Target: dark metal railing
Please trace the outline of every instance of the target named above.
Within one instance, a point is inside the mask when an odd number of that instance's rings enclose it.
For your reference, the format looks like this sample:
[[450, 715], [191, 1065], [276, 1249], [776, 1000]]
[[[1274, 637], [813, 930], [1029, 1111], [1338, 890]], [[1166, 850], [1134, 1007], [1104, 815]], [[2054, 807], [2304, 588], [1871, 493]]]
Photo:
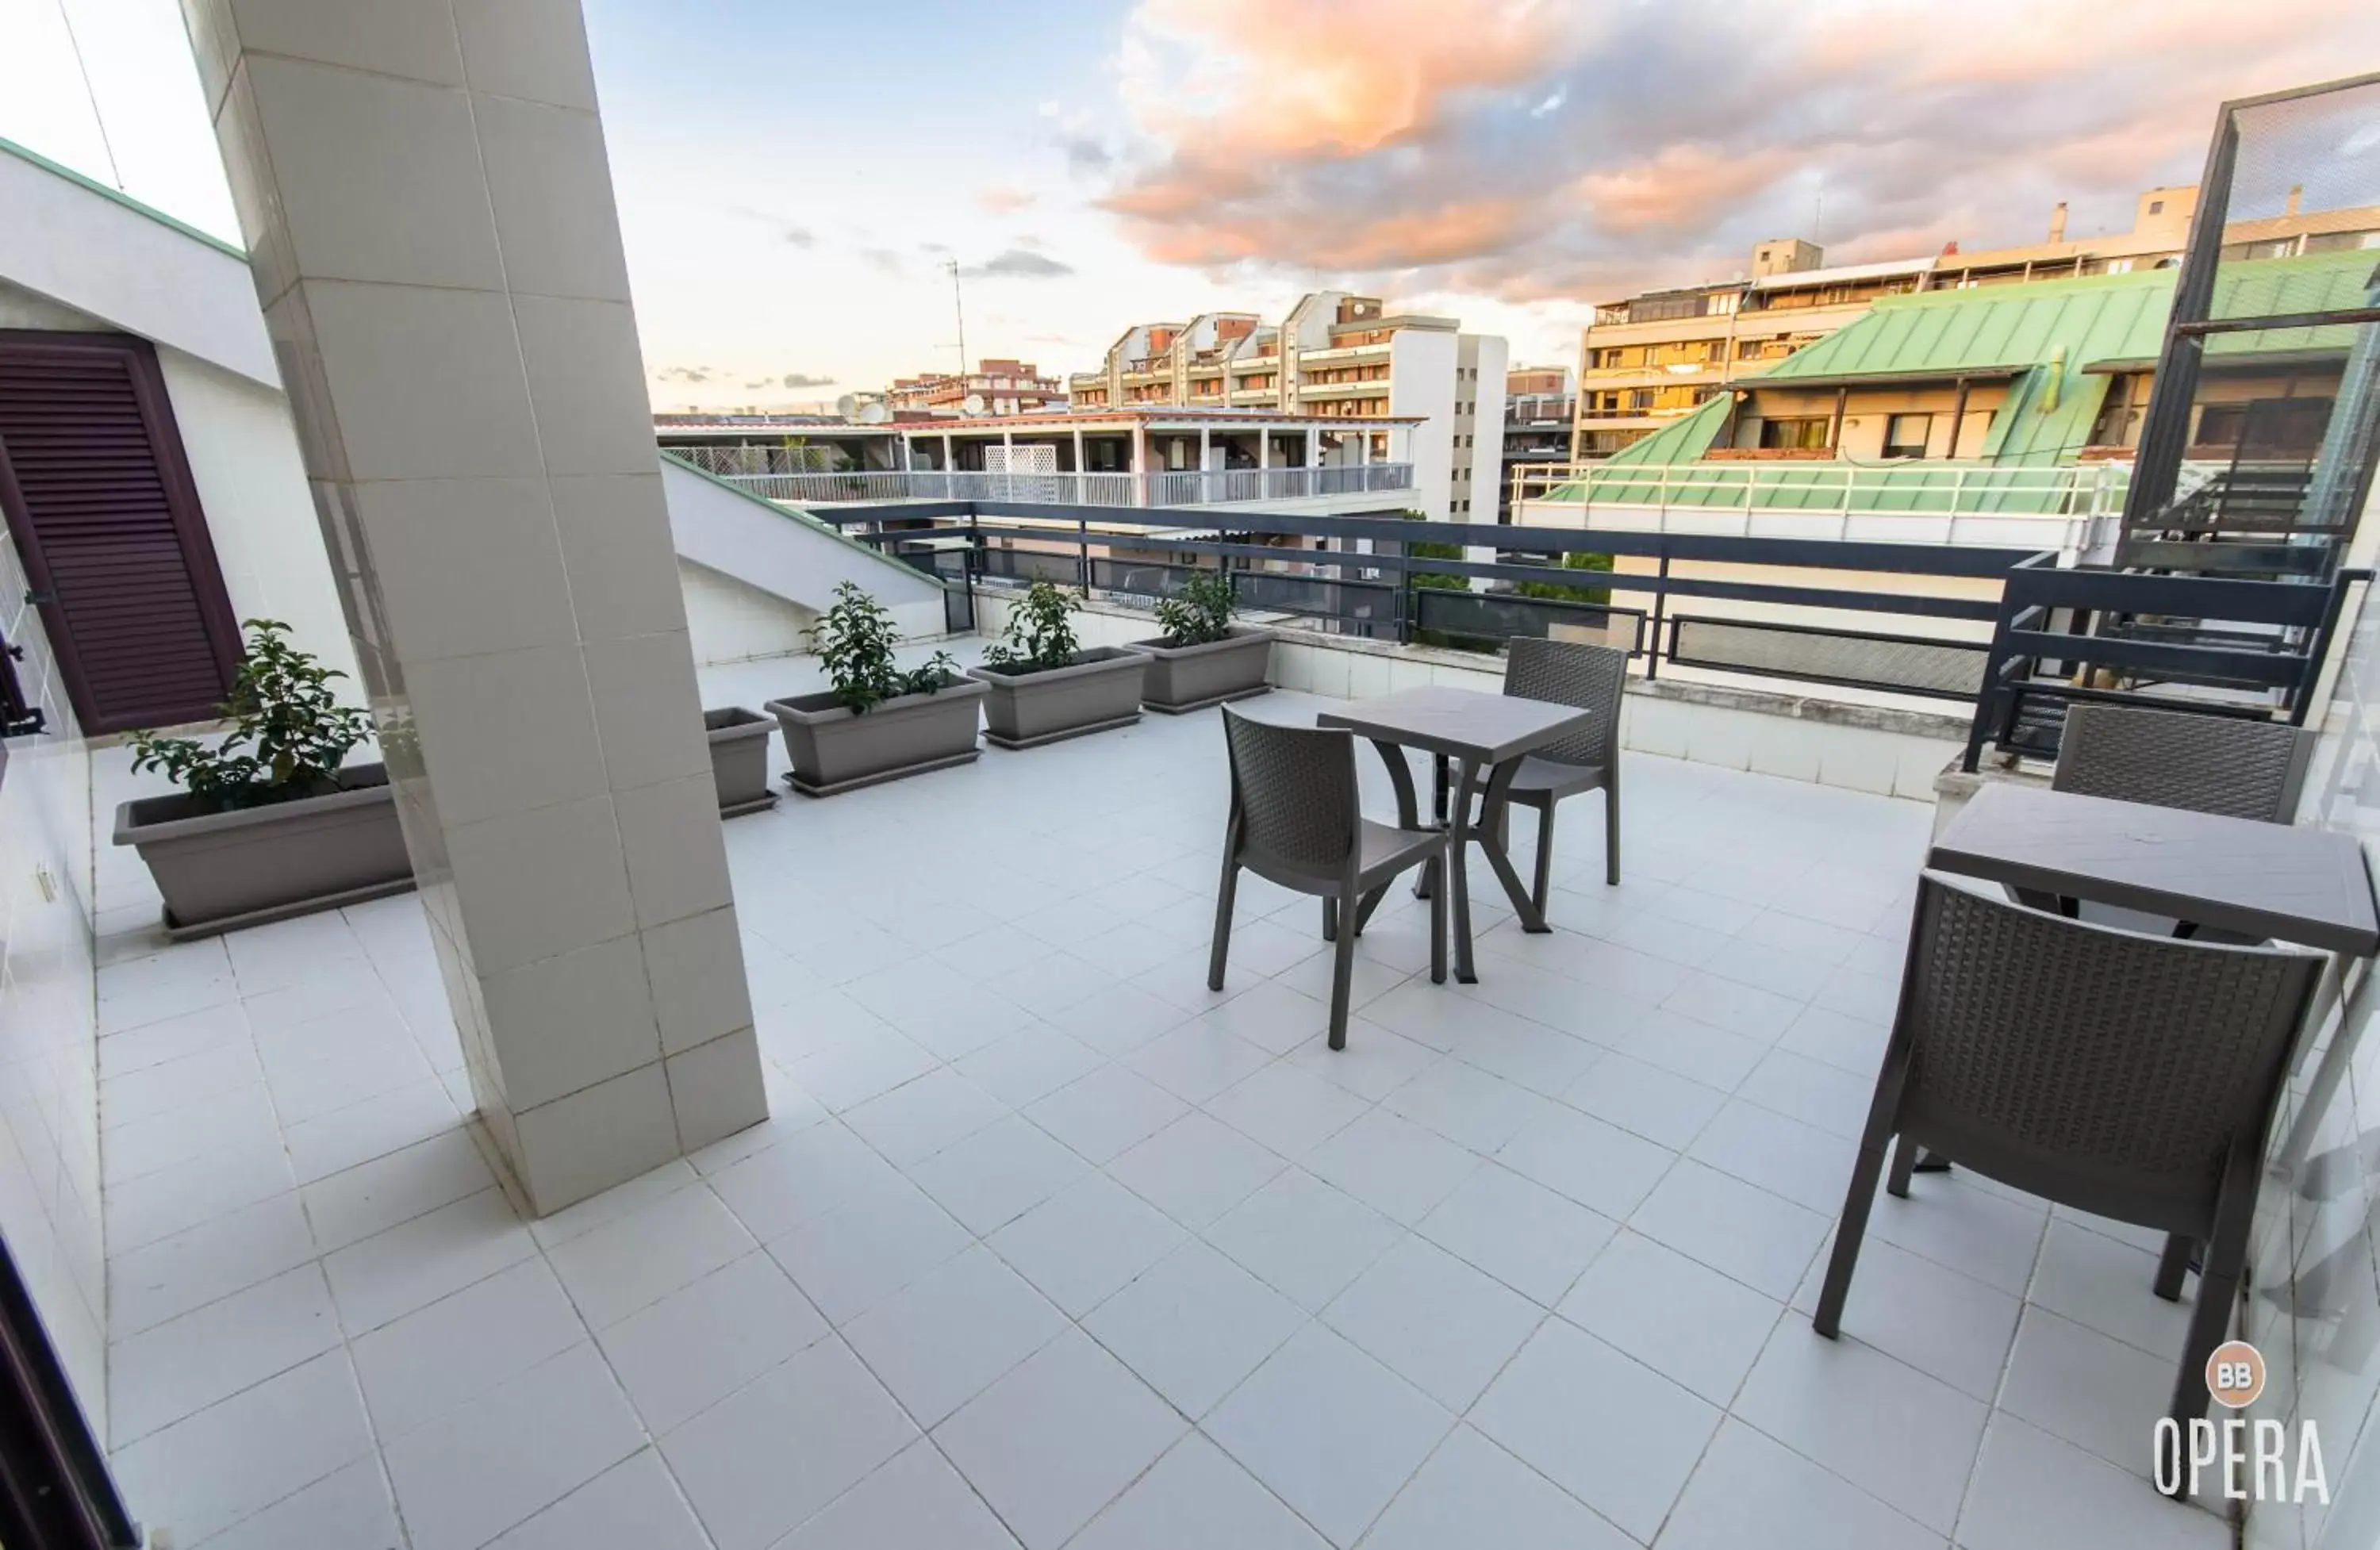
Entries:
[[[1512, 636], [1563, 635], [1626, 645], [1654, 677], [1665, 663], [1888, 692], [1968, 697], [1981, 683], [1982, 643], [1821, 622], [1749, 623], [1673, 612], [1673, 599], [1695, 599], [1843, 612], [1888, 624], [1919, 619], [1992, 622], [1995, 603], [1927, 582], [1997, 578], [2031, 551], [1956, 546], [1476, 526], [1373, 516], [1318, 516], [1159, 508], [1138, 513], [1023, 503], [948, 503], [817, 509], [812, 515], [913, 560], [930, 546], [933, 572], [945, 580], [1014, 586], [1039, 579], [1144, 602], [1177, 593], [1193, 574], [1229, 568], [1245, 609], [1294, 616], [1329, 634], [1493, 651]], [[1604, 595], [1603, 599], [1433, 586], [1424, 576], [1549, 585]], [[1804, 584], [1795, 572], [1851, 573], [1912, 578], [1912, 586]], [[1617, 573], [1571, 569], [1561, 562], [1577, 553], [1615, 555], [1632, 566]], [[1752, 567], [1779, 578], [1755, 580], [1697, 571], [1696, 565]], [[1492, 554], [1488, 560], [1411, 552], [1416, 544]], [[1977, 669], [1964, 688], [1946, 663], [1971, 659]], [[1650, 609], [1611, 603], [1612, 593], [1651, 599]]]
[[2057, 568], [2046, 556], [2013, 566], [2006, 577], [1962, 766], [1975, 771], [1986, 743], [2021, 755], [2054, 758], [2066, 705], [2077, 701], [2143, 705], [2302, 723], [2341, 618], [2349, 587], [2370, 580], [2370, 571], [2340, 570], [2326, 583], [2179, 575], [2095, 567]]
[[[933, 547], [936, 571], [956, 591], [1042, 579], [1141, 601], [1174, 594], [1197, 571], [1231, 570], [1245, 608], [1296, 617], [1329, 634], [1492, 651], [1512, 636], [1562, 635], [1625, 644], [1652, 678], [1667, 664], [1815, 684], [1975, 703], [1962, 762], [1973, 770], [1985, 745], [2053, 757], [2066, 704], [2076, 699], [2157, 705], [2216, 714], [2302, 720], [2343, 610], [2345, 587], [2369, 574], [2341, 571], [2334, 583], [2169, 575], [2092, 566], [2059, 568], [2053, 554], [1976, 547], [1415, 522], [1383, 516], [1317, 516], [1174, 509], [1128, 513], [1021, 503], [954, 503], [832, 509], [814, 514], [867, 543]], [[1430, 585], [1426, 576], [1542, 583], [1604, 593], [1603, 600]], [[1747, 619], [1680, 610], [1684, 599], [1750, 603], [1768, 612]], [[1989, 641], [1908, 628], [1917, 619], [1992, 625]], [[1627, 568], [1589, 572], [1562, 563], [1576, 553], [1607, 554]], [[1807, 609], [1858, 617], [1859, 624], [1779, 612]], [[1996, 582], [1998, 599], [1940, 582]], [[1649, 610], [1610, 602], [1613, 593], [1650, 599]], [[1833, 585], [1849, 572], [1864, 585]]]

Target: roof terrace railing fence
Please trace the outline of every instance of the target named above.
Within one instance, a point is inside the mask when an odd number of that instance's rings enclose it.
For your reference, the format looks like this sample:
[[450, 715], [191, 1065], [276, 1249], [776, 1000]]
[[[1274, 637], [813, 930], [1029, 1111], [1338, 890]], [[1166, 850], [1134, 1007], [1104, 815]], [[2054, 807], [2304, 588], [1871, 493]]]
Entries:
[[2371, 580], [2370, 571], [2341, 569], [2321, 584], [2080, 566], [2060, 569], [2041, 555], [2013, 566], [2006, 577], [1962, 767], [1975, 771], [1987, 744], [2015, 755], [2054, 758], [2067, 705], [2078, 701], [2143, 705], [2303, 723], [2352, 586]]
[[1524, 525], [1535, 515], [1522, 503], [1534, 503], [1564, 524], [1581, 517], [1590, 530], [1642, 530], [1785, 538], [1822, 538], [2052, 548], [2070, 553], [2088, 552], [2112, 540], [2131, 471], [2127, 463], [2097, 461], [2054, 466], [2005, 466], [1985, 462], [1913, 461], [1881, 465], [1783, 458], [1651, 464], [1536, 464], [1513, 468], [1512, 497]]
[[[1650, 678], [1669, 665], [1794, 683], [1973, 703], [1963, 764], [1974, 770], [1988, 745], [2013, 756], [2054, 757], [2065, 705], [2076, 699], [2155, 705], [2222, 715], [2301, 721], [2343, 615], [2347, 587], [2369, 581], [2368, 571], [2340, 571], [2327, 583], [2168, 575], [2096, 566], [2058, 566], [2056, 553], [2000, 548], [1474, 525], [1257, 512], [1132, 511], [1012, 501], [830, 507], [815, 515], [940, 577], [952, 588], [953, 629], [971, 626], [973, 588], [1046, 581], [1144, 603], [1178, 593], [1193, 575], [1230, 569], [1245, 609], [1290, 616], [1323, 633], [1489, 651], [1515, 636], [1584, 637], [1626, 648]], [[1578, 553], [1615, 556], [1628, 568], [1601, 573], [1562, 563]], [[1472, 580], [1561, 587], [1557, 594], [1469, 589]], [[1726, 615], [1678, 606], [1689, 599], [1752, 606]], [[1940, 622], [1993, 624], [1987, 642]], [[1946, 581], [1999, 583], [1998, 599]]]
[[[1190, 506], [1369, 493], [1397, 494], [1414, 489], [1413, 464], [1385, 461], [1348, 466], [1133, 472], [1018, 472], [901, 470], [759, 472], [713, 467], [689, 457], [705, 470], [763, 498], [805, 506], [891, 502], [1005, 501], [1108, 508]], [[705, 451], [672, 448], [674, 456]]]
[[[1657, 677], [1665, 662], [1795, 682], [1948, 698], [1970, 698], [1983, 684], [1983, 642], [1911, 633], [1915, 620], [1990, 622], [1998, 606], [1989, 597], [1946, 596], [1941, 578], [1995, 578], [2033, 554], [2026, 550], [1497, 527], [1258, 512], [1138, 511], [990, 501], [828, 508], [813, 514], [962, 587], [1046, 580], [1135, 600], [1173, 595], [1195, 574], [1230, 568], [1245, 609], [1290, 615], [1329, 634], [1492, 650], [1512, 636], [1581, 633], [1627, 648]], [[1684, 597], [1822, 612], [1811, 622], [1762, 624], [1672, 613], [1671, 600]], [[1775, 567], [1780, 579], [1751, 581], [1672, 571], [1672, 561]], [[1910, 587], [1801, 585], [1794, 571], [1904, 575]], [[1438, 577], [1558, 586], [1572, 595], [1540, 596], [1450, 587]], [[1619, 575], [1562, 567], [1569, 554], [1621, 555], [1646, 563]], [[1835, 610], [1877, 621], [1876, 630], [1827, 619]], [[1415, 545], [1454, 549], [1462, 558], [1412, 552]], [[1613, 602], [1613, 593], [1650, 599], [1649, 608]]]

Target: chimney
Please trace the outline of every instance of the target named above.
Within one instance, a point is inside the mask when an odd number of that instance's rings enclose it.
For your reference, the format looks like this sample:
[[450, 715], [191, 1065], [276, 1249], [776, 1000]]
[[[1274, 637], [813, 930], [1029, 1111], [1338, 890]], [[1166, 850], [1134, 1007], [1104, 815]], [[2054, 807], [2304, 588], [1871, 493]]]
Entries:
[[2046, 241], [2053, 244], [2063, 242], [2066, 236], [2068, 215], [2068, 206], [2066, 201], [2058, 201], [2053, 208]]
[[2304, 190], [2302, 183], [2292, 185], [2288, 193], [2285, 212], [2285, 215], [2294, 217], [2300, 213]]

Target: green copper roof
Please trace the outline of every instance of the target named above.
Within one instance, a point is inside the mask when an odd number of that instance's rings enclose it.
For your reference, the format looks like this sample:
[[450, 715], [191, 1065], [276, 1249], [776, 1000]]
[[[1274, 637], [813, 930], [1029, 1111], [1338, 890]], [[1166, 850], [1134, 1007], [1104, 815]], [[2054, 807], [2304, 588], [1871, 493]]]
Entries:
[[[2109, 362], [2142, 369], [2159, 355], [2178, 271], [2168, 270], [1882, 297], [1867, 314], [1742, 383], [1823, 385], [1989, 373], [2008, 381], [2008, 396], [1974, 458], [2002, 470], [2069, 465], [2087, 441], [2110, 385]], [[1656, 499], [1658, 466], [1697, 463], [1694, 487], [1666, 489], [1667, 503], [1741, 506], [1755, 468], [1760, 488], [1752, 500], [1763, 507], [1832, 507], [1842, 502], [1840, 474], [1849, 462], [1771, 463], [1701, 462], [1730, 422], [1732, 400], [1724, 394], [1599, 464], [1586, 479], [1554, 491], [1552, 499], [1628, 502]], [[2228, 262], [2218, 272], [2212, 310], [2216, 317], [2275, 316], [2370, 306], [2380, 281], [2372, 251], [2351, 250], [2293, 259]], [[1897, 509], [1927, 509], [1959, 466], [1937, 463], [1866, 466], [1852, 509], [1888, 500]], [[2354, 343], [2354, 324], [2269, 330], [2218, 336], [2209, 346], [2214, 357], [2277, 352], [2344, 350]], [[1973, 461], [1961, 459], [1968, 470], [1956, 503], [1959, 510], [2027, 510], [2056, 496], [2034, 480], [1978, 478]]]

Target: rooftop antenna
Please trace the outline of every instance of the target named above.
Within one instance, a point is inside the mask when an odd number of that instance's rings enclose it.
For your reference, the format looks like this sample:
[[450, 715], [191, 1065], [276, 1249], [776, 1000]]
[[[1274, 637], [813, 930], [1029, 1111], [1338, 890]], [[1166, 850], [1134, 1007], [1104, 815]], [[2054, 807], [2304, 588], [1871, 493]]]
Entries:
[[960, 277], [960, 265], [954, 257], [945, 261], [953, 280], [954, 310], [957, 326], [957, 349], [959, 356], [958, 375], [963, 382], [967, 371], [967, 358], [965, 345], [963, 299]]

